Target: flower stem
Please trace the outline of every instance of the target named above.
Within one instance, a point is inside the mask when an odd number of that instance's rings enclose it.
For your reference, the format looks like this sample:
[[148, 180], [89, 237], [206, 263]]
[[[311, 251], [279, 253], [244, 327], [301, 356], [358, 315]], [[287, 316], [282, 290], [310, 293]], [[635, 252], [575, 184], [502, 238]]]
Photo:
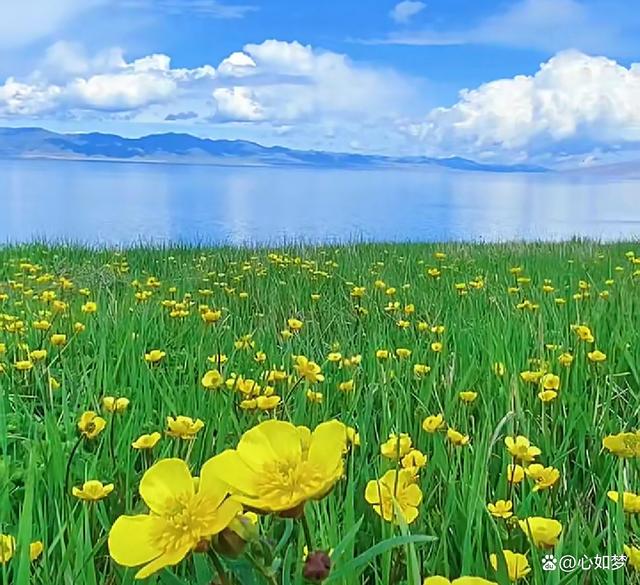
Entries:
[[314, 550], [314, 546], [309, 525], [308, 520], [304, 511], [304, 509], [302, 515], [300, 516], [300, 520], [304, 534], [306, 543], [308, 549], [308, 553], [311, 554]]
[[65, 473], [65, 478], [63, 487], [65, 494], [68, 490], [69, 486], [69, 480], [71, 469], [72, 462], [76, 453], [82, 442], [84, 438], [81, 434], [77, 441], [73, 447], [68, 460]]
[[265, 579], [271, 585], [278, 585], [278, 582], [273, 572], [268, 569], [261, 563], [251, 554], [247, 553], [246, 556], [252, 565]]
[[211, 559], [220, 580], [220, 585], [231, 585], [231, 583], [228, 579], [223, 565], [218, 555], [210, 547], [209, 551], [209, 555]]

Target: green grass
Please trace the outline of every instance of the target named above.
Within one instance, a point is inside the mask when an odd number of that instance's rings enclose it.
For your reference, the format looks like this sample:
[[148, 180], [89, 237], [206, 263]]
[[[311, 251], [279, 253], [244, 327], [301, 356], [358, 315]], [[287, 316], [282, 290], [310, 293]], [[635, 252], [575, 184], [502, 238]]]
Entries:
[[[334, 416], [358, 430], [362, 442], [347, 458], [345, 477], [325, 499], [306, 506], [316, 544], [336, 550], [331, 584], [416, 585], [428, 575], [475, 575], [506, 583], [490, 566], [488, 556], [504, 547], [527, 554], [532, 570], [525, 583], [587, 583], [613, 585], [639, 582], [631, 569], [544, 573], [539, 560], [546, 552], [532, 548], [523, 532], [489, 516], [486, 503], [511, 496], [517, 517], [540, 516], [558, 519], [564, 527], [555, 555], [621, 555], [624, 543], [639, 543], [638, 520], [607, 499], [607, 490], [640, 491], [639, 460], [621, 460], [601, 449], [603, 436], [640, 427], [640, 280], [625, 253], [636, 245], [572, 242], [557, 244], [455, 245], [366, 245], [278, 250], [264, 250], [171, 248], [112, 251], [38, 245], [0, 248], [0, 291], [9, 297], [0, 303], [0, 342], [6, 344], [0, 381], [0, 533], [14, 535], [19, 546], [12, 560], [0, 566], [1, 585], [130, 584], [136, 571], [122, 569], [109, 560], [105, 537], [118, 515], [141, 510], [137, 484], [150, 461], [130, 446], [140, 434], [164, 430], [167, 415], [201, 417], [206, 426], [192, 443], [164, 436], [153, 452], [153, 460], [173, 456], [187, 458], [195, 473], [209, 457], [236, 443], [242, 433], [260, 421], [273, 416], [311, 427]], [[211, 366], [206, 357], [221, 351], [229, 356], [223, 371], [257, 379], [269, 368], [280, 367], [293, 374], [292, 355], [304, 355], [320, 364], [327, 379], [316, 388], [325, 395], [321, 405], [307, 401], [305, 384], [280, 392], [285, 400], [273, 414], [241, 410], [237, 391], [203, 389], [199, 380]], [[424, 496], [417, 520], [407, 527], [383, 523], [364, 499], [365, 485], [396, 465], [380, 456], [380, 446], [392, 432], [405, 432], [429, 459], [418, 480]], [[100, 410], [103, 395], [127, 396], [132, 401], [125, 414], [107, 415], [108, 427], [95, 441], [83, 441], [69, 465], [72, 486], [91, 478], [116, 484], [112, 495], [92, 506], [74, 499], [63, 481], [78, 436], [77, 421], [83, 410]], [[533, 493], [529, 479], [510, 491], [505, 472], [511, 458], [504, 445], [505, 435], [524, 434], [543, 451], [538, 460], [561, 471], [561, 479], [552, 490]], [[274, 555], [277, 584], [301, 584], [303, 534], [293, 522], [265, 516], [259, 526]], [[148, 580], [163, 585], [211, 583], [215, 575], [206, 555], [192, 555], [179, 565]], [[537, 369], [529, 360], [542, 359], [561, 379], [558, 399], [543, 406], [537, 387], [520, 380], [520, 371]], [[453, 448], [442, 433], [430, 435], [420, 427], [425, 416], [442, 412], [448, 425], [470, 435], [470, 446]], [[595, 366], [586, 359], [592, 346], [578, 340], [570, 325], [587, 323], [608, 360]], [[244, 585], [267, 583], [242, 560], [224, 561]], [[171, 318], [161, 300], [182, 300], [189, 293], [193, 302], [188, 318]], [[13, 364], [38, 347], [48, 349], [48, 357], [28, 372], [17, 371]], [[345, 356], [362, 355], [360, 366], [345, 369], [325, 359], [336, 348]], [[374, 352], [379, 349], [410, 348], [410, 359], [379, 362]], [[224, 310], [222, 320], [207, 328], [199, 316], [200, 303]], [[48, 289], [70, 305], [66, 312], [48, 315], [52, 304], [40, 299]], [[288, 341], [279, 334], [292, 316], [304, 321], [303, 329]], [[155, 348], [165, 350], [168, 356], [155, 368], [144, 362], [144, 353]], [[32, 540], [44, 541], [43, 557], [30, 564], [27, 549]], [[510, 295], [506, 289], [515, 286], [514, 265], [532, 280]], [[234, 341], [251, 332], [256, 347], [249, 351], [234, 349]], [[454, 285], [479, 278], [485, 286], [460, 294]], [[59, 350], [48, 341], [51, 333], [67, 333], [69, 342]], [[418, 321], [447, 327], [442, 335], [417, 330]], [[480, 394], [474, 404], [462, 404], [457, 392], [472, 389]], [[48, 333], [33, 329], [32, 322], [43, 317], [54, 322]], [[412, 372], [415, 362], [430, 365], [430, 373], [418, 380]], [[556, 362], [561, 352], [570, 351], [576, 359], [567, 369]], [[373, 285], [378, 278], [398, 290], [392, 297]], [[86, 300], [98, 302], [98, 313], [87, 315], [80, 310]], [[355, 391], [342, 393], [336, 386], [353, 376]], [[590, 296], [576, 300], [580, 280], [588, 283]], [[10, 332], [12, 316], [25, 322], [24, 332]], [[367, 287], [362, 300], [350, 297], [353, 285]], [[515, 308], [525, 298], [540, 305], [537, 310]], [[149, 301], [137, 302], [135, 291], [153, 290]], [[159, 279], [160, 288], [149, 289], [145, 284], [150, 275]], [[62, 290], [59, 276], [72, 280], [74, 289]], [[542, 292], [543, 279], [550, 279], [556, 291]], [[442, 269], [440, 279], [425, 274], [432, 266]], [[256, 350], [267, 354], [264, 365], [253, 360]], [[61, 389], [49, 389], [49, 375], [61, 382]], [[429, 348], [436, 339], [444, 344], [440, 354]], [[389, 302], [400, 302], [397, 313], [384, 310]], [[496, 362], [504, 363], [504, 376], [493, 373]], [[86, 323], [86, 331], [75, 334], [73, 323]], [[402, 309], [411, 302], [416, 312], [405, 316]], [[51, 282], [38, 282], [43, 273], [55, 276]], [[446, 260], [434, 260], [435, 251], [446, 252]], [[397, 320], [408, 319], [410, 328], [399, 328]]]

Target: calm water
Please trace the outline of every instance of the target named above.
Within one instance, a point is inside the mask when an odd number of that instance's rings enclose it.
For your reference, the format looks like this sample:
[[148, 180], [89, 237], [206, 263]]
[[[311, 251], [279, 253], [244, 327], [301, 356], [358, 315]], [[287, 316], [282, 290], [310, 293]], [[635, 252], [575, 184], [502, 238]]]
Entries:
[[186, 242], [274, 243], [286, 240], [329, 241], [359, 239], [393, 241], [553, 239], [581, 236], [608, 239], [640, 237], [640, 182], [564, 178], [535, 175], [469, 174], [412, 170], [388, 171], [313, 170], [71, 162], [38, 161], [0, 161], [0, 242], [23, 242], [38, 238], [112, 244], [179, 241]]

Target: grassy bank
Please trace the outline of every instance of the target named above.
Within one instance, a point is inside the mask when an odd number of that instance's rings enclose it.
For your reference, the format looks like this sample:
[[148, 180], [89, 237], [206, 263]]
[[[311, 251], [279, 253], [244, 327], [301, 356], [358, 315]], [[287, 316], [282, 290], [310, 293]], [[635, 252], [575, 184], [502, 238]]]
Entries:
[[[640, 541], [637, 516], [640, 504], [627, 495], [624, 512], [619, 492], [640, 492], [639, 451], [630, 435], [603, 445], [603, 437], [637, 429], [640, 406], [640, 267], [634, 264], [636, 244], [574, 242], [561, 244], [463, 245], [371, 245], [283, 250], [185, 249], [110, 251], [35, 246], [0, 249], [0, 519], [5, 564], [0, 565], [1, 584], [132, 584], [135, 572], [109, 559], [108, 534], [118, 516], [147, 512], [137, 489], [145, 471], [164, 458], [184, 458], [195, 476], [210, 457], [236, 446], [244, 432], [274, 417], [311, 428], [335, 418], [347, 425], [343, 473], [329, 493], [303, 507], [310, 533], [305, 537], [302, 520], [273, 514], [243, 517], [241, 535], [248, 543], [238, 559], [220, 553], [220, 542], [208, 552], [195, 553], [150, 577], [150, 583], [204, 585], [215, 581], [222, 564], [228, 583], [302, 584], [305, 539], [311, 549], [333, 550], [329, 583], [412, 584], [430, 576], [475, 576], [508, 584], [508, 550], [522, 555], [512, 567], [526, 584], [595, 582], [610, 585], [637, 582], [631, 561], [640, 566]], [[541, 558], [548, 554], [591, 558], [591, 569], [543, 571]], [[167, 416], [200, 419], [190, 439], [168, 434]], [[93, 503], [71, 492], [89, 479], [114, 487]], [[635, 555], [619, 570], [596, 568], [594, 557], [626, 553]], [[138, 436], [158, 432], [161, 437], [151, 449], [131, 447]], [[544, 538], [525, 520], [534, 516], [560, 522], [544, 524]], [[407, 470], [380, 484], [369, 483], [398, 468]], [[29, 545], [40, 540], [44, 550], [30, 561]], [[509, 482], [508, 466], [517, 464], [514, 481]], [[397, 501], [383, 497], [390, 484]], [[505, 438], [525, 436], [513, 446]], [[104, 397], [128, 398], [115, 404]], [[289, 448], [275, 441], [274, 451]]]

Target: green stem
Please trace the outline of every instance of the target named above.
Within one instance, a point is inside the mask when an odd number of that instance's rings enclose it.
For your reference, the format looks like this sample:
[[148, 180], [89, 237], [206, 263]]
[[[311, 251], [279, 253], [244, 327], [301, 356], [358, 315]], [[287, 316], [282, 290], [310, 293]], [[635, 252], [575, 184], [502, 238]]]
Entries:
[[309, 525], [308, 520], [304, 511], [301, 516], [300, 519], [304, 534], [308, 550], [308, 554], [311, 554], [314, 550], [314, 546]]
[[265, 579], [270, 585], [278, 585], [278, 582], [274, 574], [269, 570], [252, 555], [248, 553], [245, 555], [252, 565]]
[[218, 555], [210, 547], [209, 551], [209, 555], [211, 559], [220, 580], [221, 585], [232, 585], [228, 579], [223, 565]]
[[66, 469], [65, 474], [64, 486], [63, 486], [65, 493], [68, 491], [69, 484], [69, 480], [71, 469], [72, 462], [74, 457], [84, 438], [82, 434], [73, 447], [68, 460]]

